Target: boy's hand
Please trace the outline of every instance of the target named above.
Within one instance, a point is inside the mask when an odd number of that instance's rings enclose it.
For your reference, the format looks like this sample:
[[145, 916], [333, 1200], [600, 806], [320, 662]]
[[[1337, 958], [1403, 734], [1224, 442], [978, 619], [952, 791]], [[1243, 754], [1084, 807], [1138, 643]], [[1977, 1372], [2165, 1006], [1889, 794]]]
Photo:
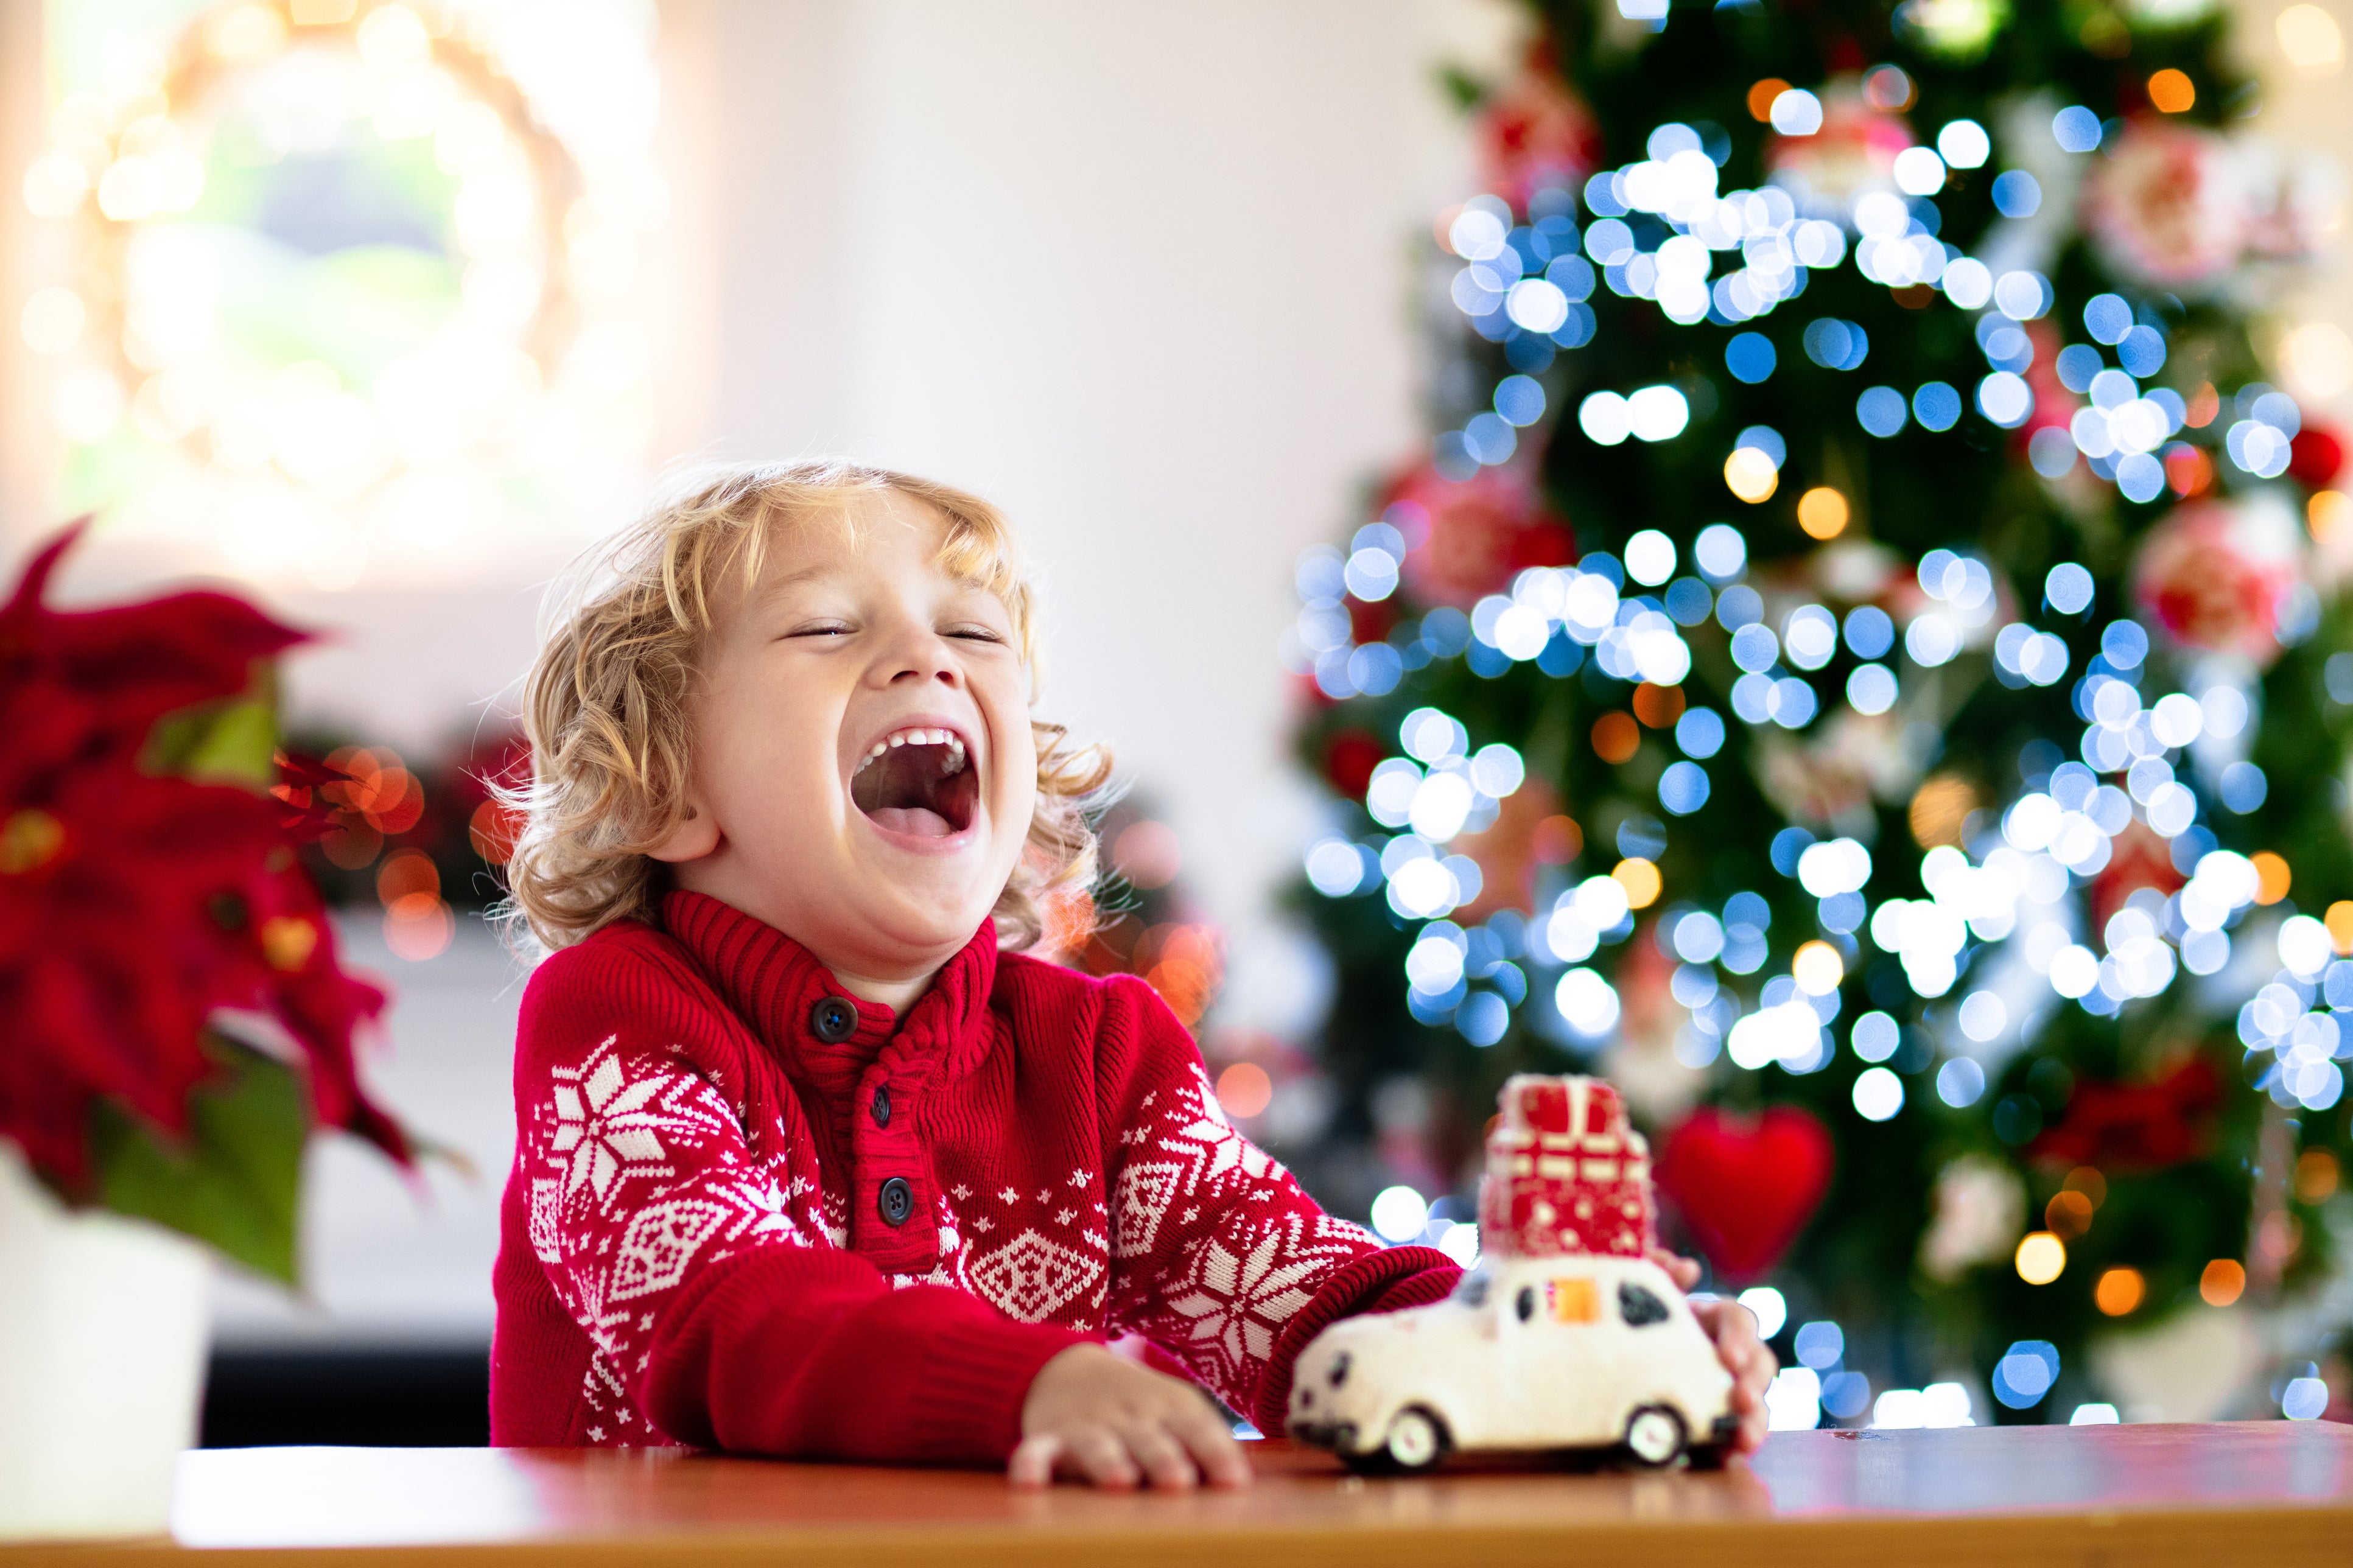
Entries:
[[[1764, 1394], [1778, 1368], [1778, 1357], [1757, 1338], [1754, 1315], [1734, 1300], [1692, 1303], [1695, 1317], [1715, 1343], [1719, 1358], [1734, 1378], [1732, 1410], [1740, 1419], [1740, 1427], [1732, 1446], [1736, 1453], [1753, 1453], [1761, 1447], [1768, 1430]], [[1649, 1255], [1686, 1293], [1698, 1283], [1702, 1272], [1698, 1263], [1653, 1247]]]
[[1022, 1409], [1023, 1439], [1008, 1461], [1008, 1479], [1015, 1487], [1044, 1488], [1059, 1475], [1115, 1490], [1142, 1485], [1181, 1491], [1201, 1483], [1233, 1488], [1249, 1484], [1251, 1468], [1224, 1420], [1198, 1388], [1124, 1360], [1100, 1345], [1082, 1343], [1050, 1358], [1033, 1380]]

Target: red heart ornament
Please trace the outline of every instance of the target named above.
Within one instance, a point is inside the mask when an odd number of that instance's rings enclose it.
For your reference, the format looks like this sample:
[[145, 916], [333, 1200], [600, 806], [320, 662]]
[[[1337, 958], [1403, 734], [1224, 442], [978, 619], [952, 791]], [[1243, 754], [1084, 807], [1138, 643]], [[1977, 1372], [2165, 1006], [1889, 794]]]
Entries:
[[1767, 1275], [1801, 1232], [1827, 1193], [1834, 1162], [1832, 1137], [1818, 1117], [1786, 1104], [1754, 1116], [1700, 1107], [1668, 1134], [1653, 1169], [1657, 1188], [1678, 1210], [1704, 1253], [1727, 1280], [1751, 1280]]

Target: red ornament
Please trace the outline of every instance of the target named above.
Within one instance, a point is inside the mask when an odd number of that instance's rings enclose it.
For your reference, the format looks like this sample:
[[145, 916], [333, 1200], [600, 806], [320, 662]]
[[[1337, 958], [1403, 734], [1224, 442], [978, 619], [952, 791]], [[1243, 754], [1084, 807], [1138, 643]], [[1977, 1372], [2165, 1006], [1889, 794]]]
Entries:
[[2191, 1058], [2164, 1079], [2151, 1083], [2116, 1083], [2078, 1079], [2059, 1124], [2046, 1131], [2027, 1148], [2031, 1158], [2067, 1166], [2092, 1165], [2106, 1169], [2158, 1169], [2198, 1157], [2207, 1147], [2213, 1117], [2222, 1100], [2221, 1084], [2211, 1063], [2201, 1057]]
[[1401, 611], [1394, 595], [1376, 601], [1364, 600], [1352, 595], [1344, 603], [1350, 623], [1351, 642], [1359, 645], [1384, 641], [1401, 619]]
[[2024, 330], [2033, 349], [2033, 360], [2023, 375], [2032, 395], [2032, 407], [2028, 418], [2014, 433], [2011, 443], [2022, 451], [2034, 435], [2045, 427], [2067, 428], [2085, 400], [2061, 383], [2056, 369], [2056, 358], [2064, 342], [2045, 317], [2024, 323]]
[[2300, 528], [2291, 511], [2274, 498], [2259, 496], [2239, 500], [2200, 501], [2179, 507], [2149, 531], [2141, 543], [2131, 583], [2136, 600], [2178, 645], [2241, 656], [2262, 668], [2280, 653], [2276, 632], [2279, 611], [2305, 571]]
[[1800, 197], [1847, 208], [1857, 196], [1869, 191], [1894, 191], [1894, 161], [1916, 140], [1904, 117], [1873, 107], [1851, 81], [1822, 94], [1822, 121], [1815, 132], [1801, 136], [1768, 136], [1764, 153], [1766, 164], [1782, 184], [1795, 186]]
[[199, 704], [237, 697], [250, 687], [254, 663], [305, 639], [230, 595], [195, 592], [101, 611], [58, 613], [41, 603], [49, 575], [81, 531], [78, 525], [37, 553], [0, 621], [0, 1016], [8, 1020], [7, 1047], [0, 1050], [0, 1134], [17, 1142], [38, 1170], [70, 1189], [87, 1181], [90, 1101], [107, 1096], [169, 1133], [185, 1129], [188, 1093], [212, 1071], [201, 1031], [217, 1011], [270, 1015], [303, 1050], [315, 1120], [355, 1131], [405, 1160], [402, 1132], [360, 1089], [351, 1047], [354, 1026], [381, 1010], [383, 994], [340, 969], [332, 925], [297, 857], [284, 804], [259, 790], [156, 774], [140, 764], [157, 720]]
[[1585, 1254], [1643, 1258], [1652, 1242], [1655, 1230], [1647, 1142], [1631, 1129], [1622, 1102], [1610, 1084], [1593, 1078], [1515, 1075], [1504, 1085], [1500, 1115], [1486, 1142], [1488, 1170], [1480, 1198], [1482, 1250], [1497, 1255], [1540, 1257]]
[[1360, 799], [1368, 786], [1374, 770], [1388, 752], [1370, 732], [1358, 729], [1343, 730], [1332, 737], [1325, 749], [1324, 767], [1325, 777], [1335, 792], [1346, 798]]
[[2123, 909], [2132, 894], [2147, 887], [2167, 896], [2179, 889], [2187, 879], [2172, 864], [2170, 844], [2145, 825], [2135, 820], [2112, 841], [2112, 856], [2108, 865], [2096, 875], [2092, 890], [2093, 924], [2103, 930], [2111, 917]]
[[1503, 590], [1517, 572], [1532, 565], [1561, 565], [1575, 560], [1575, 536], [1566, 521], [1549, 510], [1531, 467], [1518, 459], [1503, 467], [1483, 468], [1466, 480], [1448, 480], [1424, 461], [1395, 480], [1383, 499], [1383, 509], [1398, 508], [1415, 526], [1406, 531], [1411, 543], [1403, 567], [1407, 583], [1422, 601], [1469, 609], [1482, 596]]
[[2341, 437], [2327, 427], [2307, 425], [2292, 439], [2287, 473], [2308, 488], [2318, 489], [2328, 486], [2344, 468], [2345, 447]]
[[1561, 80], [1548, 40], [1540, 39], [1531, 50], [1524, 71], [1485, 100], [1474, 127], [1484, 185], [1524, 214], [1534, 193], [1547, 187], [1577, 188], [1599, 166], [1602, 144], [1599, 126], [1588, 106]]
[[1697, 1110], [1669, 1134], [1656, 1169], [1659, 1186], [1719, 1272], [1731, 1280], [1760, 1279], [1774, 1268], [1810, 1221], [1828, 1190], [1835, 1159], [1831, 1136], [1817, 1117], [1794, 1106], [1774, 1106], [1753, 1117], [1704, 1107]]
[[2213, 132], [2158, 116], [2133, 116], [2089, 166], [2078, 204], [2083, 223], [2097, 255], [2112, 272], [2147, 287], [2189, 291], [2212, 285], [2236, 265], [2247, 247], [2253, 216], [2242, 168], [2230, 141]]

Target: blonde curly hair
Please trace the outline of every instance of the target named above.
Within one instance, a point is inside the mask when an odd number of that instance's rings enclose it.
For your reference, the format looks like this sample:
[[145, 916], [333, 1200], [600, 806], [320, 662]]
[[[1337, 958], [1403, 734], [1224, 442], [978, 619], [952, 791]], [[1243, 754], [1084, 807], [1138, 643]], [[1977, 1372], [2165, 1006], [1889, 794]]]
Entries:
[[[524, 722], [533, 758], [529, 781], [501, 791], [523, 823], [507, 868], [511, 914], [546, 952], [567, 946], [621, 919], [656, 920], [668, 868], [649, 855], [683, 818], [691, 761], [689, 710], [713, 605], [731, 573], [744, 588], [756, 580], [776, 526], [821, 515], [847, 523], [858, 500], [891, 491], [929, 504], [947, 521], [941, 564], [994, 592], [1007, 606], [1033, 694], [1039, 676], [1035, 595], [1007, 519], [986, 500], [953, 488], [902, 473], [836, 460], [703, 468], [679, 475], [642, 515], [581, 557], [552, 598], [552, 626], [525, 685]], [[1108, 780], [1112, 762], [1103, 747], [1074, 744], [1062, 726], [1032, 720], [1038, 760], [1036, 805], [1022, 858], [993, 911], [1003, 948], [1031, 947], [1045, 929], [1044, 902], [1087, 890], [1096, 877], [1097, 843], [1086, 809]]]

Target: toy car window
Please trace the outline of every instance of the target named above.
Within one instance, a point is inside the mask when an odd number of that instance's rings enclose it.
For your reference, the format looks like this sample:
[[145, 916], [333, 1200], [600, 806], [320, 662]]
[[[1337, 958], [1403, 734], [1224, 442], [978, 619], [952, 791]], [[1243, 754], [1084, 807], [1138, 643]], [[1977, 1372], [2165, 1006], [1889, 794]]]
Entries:
[[1487, 1300], [1490, 1281], [1486, 1273], [1474, 1271], [1463, 1277], [1458, 1288], [1457, 1295], [1463, 1303], [1472, 1308], [1482, 1307]]
[[1535, 1294], [1533, 1286], [1523, 1286], [1517, 1294], [1514, 1305], [1517, 1318], [1524, 1322], [1530, 1321], [1535, 1313]]
[[1636, 1283], [1626, 1281], [1620, 1285], [1618, 1295], [1620, 1315], [1628, 1326], [1640, 1327], [1665, 1321], [1670, 1315], [1668, 1307], [1655, 1293]]
[[1549, 1280], [1546, 1286], [1552, 1319], [1562, 1323], [1592, 1323], [1599, 1321], [1600, 1313], [1595, 1281], [1591, 1278], [1569, 1277]]

